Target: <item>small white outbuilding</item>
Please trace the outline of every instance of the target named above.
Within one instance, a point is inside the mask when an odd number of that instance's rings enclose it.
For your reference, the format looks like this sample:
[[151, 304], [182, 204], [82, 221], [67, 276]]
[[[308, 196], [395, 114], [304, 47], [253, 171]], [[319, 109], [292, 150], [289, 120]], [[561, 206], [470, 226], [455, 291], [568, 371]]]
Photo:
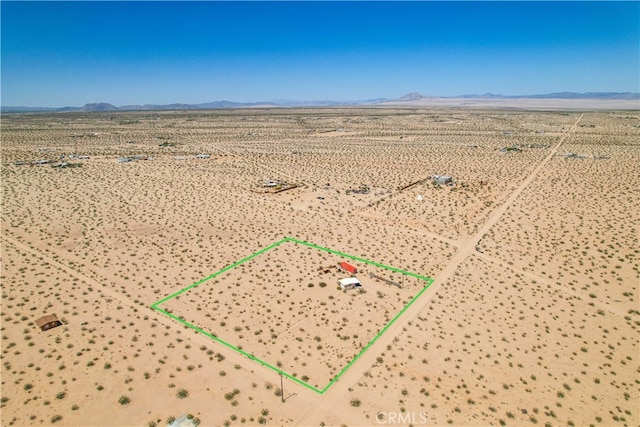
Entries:
[[350, 277], [348, 278], [344, 278], [339, 280], [338, 282], [342, 290], [348, 290], [357, 288], [362, 286], [358, 279], [354, 277]]

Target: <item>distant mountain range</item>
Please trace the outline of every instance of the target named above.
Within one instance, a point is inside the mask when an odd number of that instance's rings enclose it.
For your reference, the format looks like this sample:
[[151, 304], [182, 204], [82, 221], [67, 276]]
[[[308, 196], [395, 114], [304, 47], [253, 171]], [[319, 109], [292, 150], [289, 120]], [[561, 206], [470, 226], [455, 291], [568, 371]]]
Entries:
[[197, 104], [186, 104], [178, 103], [159, 105], [155, 104], [133, 105], [126, 105], [118, 107], [108, 103], [88, 103], [81, 107], [63, 107], [59, 108], [37, 107], [26, 107], [0, 106], [0, 112], [4, 113], [55, 112], [92, 112], [182, 110], [230, 109], [247, 108], [280, 108], [313, 107], [360, 106], [374, 106], [380, 104], [410, 102], [424, 100], [453, 99], [578, 99], [617, 100], [640, 100], [640, 93], [622, 92], [591, 92], [583, 93], [565, 92], [545, 94], [525, 95], [505, 95], [488, 93], [482, 94], [470, 94], [448, 97], [426, 96], [416, 92], [412, 92], [396, 99], [378, 98], [361, 101], [335, 101], [327, 100], [309, 101], [281, 100], [261, 102], [236, 102], [223, 100]]
[[585, 93], [563, 92], [558, 93], [512, 96], [508, 96], [488, 93], [480, 95], [464, 95], [457, 97], [451, 97], [454, 98], [489, 99], [603, 99], [625, 99], [629, 100], [640, 99], [640, 93], [636, 93], [626, 92], [622, 93], [616, 92], [589, 92]]

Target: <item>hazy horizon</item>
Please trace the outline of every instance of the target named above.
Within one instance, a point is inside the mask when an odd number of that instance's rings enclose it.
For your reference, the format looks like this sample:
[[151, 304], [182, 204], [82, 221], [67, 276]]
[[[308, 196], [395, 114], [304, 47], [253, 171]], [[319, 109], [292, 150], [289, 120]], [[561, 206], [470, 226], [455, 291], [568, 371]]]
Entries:
[[[632, 101], [636, 102], [640, 101], [640, 93], [601, 92], [580, 93], [568, 92], [560, 92], [549, 94], [534, 94], [506, 95], [489, 93], [479, 94], [465, 94], [450, 96], [434, 96], [412, 92], [396, 98], [375, 98], [356, 100], [306, 100], [282, 99], [259, 100], [239, 102], [231, 99], [219, 100], [198, 103], [182, 102], [171, 102], [160, 104], [141, 103], [116, 105], [111, 103], [98, 101], [75, 105], [54, 106], [24, 105], [0, 105], [3, 112], [37, 111], [62, 111], [88, 108], [99, 108], [94, 111], [103, 111], [101, 107], [106, 108], [110, 106], [125, 111], [149, 108], [164, 110], [176, 108], [183, 109], [235, 108], [269, 106], [286, 108], [293, 107], [322, 107], [356, 105], [365, 106], [369, 105], [378, 106], [391, 103], [405, 102], [408, 107], [415, 101], [432, 99], [436, 101], [472, 100], [492, 102], [492, 100], [518, 102], [550, 100], [552, 104], [544, 104], [550, 108], [572, 108], [562, 103], [564, 100], [571, 101], [589, 100], [598, 102], [599, 100], [604, 102], [621, 100], [621, 102]], [[610, 108], [628, 108], [627, 104], [618, 104], [614, 107], [609, 104], [587, 104], [591, 109]], [[516, 104], [495, 104], [507, 106]], [[415, 98], [414, 95], [419, 95], [423, 98]], [[521, 107], [526, 104], [517, 104]], [[463, 105], [471, 105], [467, 103]], [[449, 104], [453, 106], [457, 104]]]
[[640, 92], [640, 4], [636, 2], [351, 2], [2, 2], [2, 106], [72, 107], [100, 101], [118, 106], [140, 104], [202, 103], [223, 100], [239, 102], [273, 101], [278, 99], [351, 101], [375, 98], [397, 98], [411, 92], [435, 96], [493, 93], [507, 96], [564, 92]]

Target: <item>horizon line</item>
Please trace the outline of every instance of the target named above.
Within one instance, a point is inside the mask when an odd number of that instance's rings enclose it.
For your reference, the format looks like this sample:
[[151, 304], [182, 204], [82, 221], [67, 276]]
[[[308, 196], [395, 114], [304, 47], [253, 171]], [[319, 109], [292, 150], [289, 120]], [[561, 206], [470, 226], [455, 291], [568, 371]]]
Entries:
[[[105, 101], [86, 102], [82, 105], [74, 105], [70, 104], [54, 106], [30, 105], [21, 104], [5, 105], [0, 101], [0, 109], [9, 109], [25, 108], [34, 109], [78, 109], [94, 105], [100, 105], [111, 106], [118, 109], [125, 107], [160, 107], [173, 105], [196, 106], [207, 104], [230, 103], [251, 106], [257, 106], [261, 104], [272, 104], [276, 106], [288, 106], [285, 104], [299, 105], [321, 103], [344, 104], [352, 104], [374, 102], [409, 101], [413, 99], [402, 99], [410, 96], [420, 99], [447, 99], [470, 98], [483, 99], [501, 97], [506, 99], [529, 98], [537, 98], [544, 97], [548, 99], [616, 99], [607, 97], [607, 94], [611, 97], [625, 95], [632, 99], [640, 99], [640, 92], [626, 91], [596, 91], [578, 92], [568, 91], [528, 94], [519, 94], [513, 95], [489, 92], [479, 93], [469, 93], [454, 95], [425, 95], [417, 91], [412, 91], [398, 97], [391, 98], [379, 97], [374, 97], [363, 99], [315, 99], [309, 100], [286, 98], [273, 98], [268, 100], [246, 101], [238, 101], [227, 99], [199, 102], [182, 102], [178, 101], [162, 103], [127, 103], [121, 104]], [[570, 96], [567, 98], [554, 98], [553, 95], [561, 95]], [[589, 98], [589, 94], [596, 97]]]

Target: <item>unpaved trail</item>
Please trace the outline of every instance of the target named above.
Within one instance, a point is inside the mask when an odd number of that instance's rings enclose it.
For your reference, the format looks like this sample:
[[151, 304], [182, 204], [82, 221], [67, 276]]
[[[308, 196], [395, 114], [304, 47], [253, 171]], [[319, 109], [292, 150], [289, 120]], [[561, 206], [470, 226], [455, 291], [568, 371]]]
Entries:
[[[40, 251], [31, 247], [27, 244], [6, 235], [0, 235], [0, 241], [2, 246], [6, 245], [15, 247], [19, 251], [28, 253], [58, 269], [73, 277], [78, 279], [93, 287], [101, 293], [132, 309], [138, 309], [138, 305], [129, 298], [97, 280], [55, 259], [44, 251]], [[258, 376], [264, 381], [278, 384], [279, 378], [271, 369], [255, 362], [235, 351], [225, 351], [224, 345], [219, 347], [229, 363], [234, 365], [239, 364], [249, 371]], [[316, 394], [310, 390], [300, 388], [287, 381], [285, 385], [285, 397], [290, 397], [294, 395], [306, 402], [313, 402], [316, 398]], [[192, 340], [198, 346], [219, 345], [200, 333], [188, 334], [188, 339]], [[166, 326], [176, 326], [176, 321], [149, 308], [149, 314], [153, 314], [153, 321], [161, 323]]]
[[71, 276], [79, 279], [88, 284], [94, 285], [96, 289], [107, 294], [122, 303], [133, 307], [137, 306], [115, 290], [106, 286], [95, 279], [86, 275], [79, 271], [68, 266], [61, 262], [56, 260], [45, 252], [32, 248], [27, 244], [6, 235], [0, 235], [0, 240], [3, 240], [5, 244], [11, 245], [23, 252], [27, 252], [58, 269], [63, 271]]
[[[581, 114], [571, 128], [564, 133], [556, 145], [551, 149], [549, 154], [541, 161], [527, 177], [511, 194], [504, 203], [494, 210], [482, 227], [461, 246], [440, 274], [438, 274], [429, 289], [420, 296], [403, 314], [358, 360], [340, 379], [319, 398], [318, 405], [298, 420], [295, 425], [304, 426], [319, 425], [323, 420], [324, 414], [328, 413], [346, 399], [348, 399], [349, 390], [370, 367], [376, 363], [376, 359], [385, 348], [392, 343], [394, 338], [401, 333], [404, 327], [421, 313], [436, 293], [465, 260], [475, 252], [476, 245], [489, 230], [497, 223], [523, 192], [555, 155], [567, 137], [574, 133], [584, 114]], [[362, 418], [345, 411], [342, 421], [346, 424], [352, 426], [361, 424]], [[371, 420], [371, 425], [376, 421]]]
[[[302, 180], [295, 176], [289, 173], [277, 168], [271, 167], [256, 161], [251, 161], [243, 157], [237, 153], [224, 148], [216, 144], [207, 143], [209, 148], [215, 148], [221, 152], [240, 160], [248, 163], [252, 163], [256, 167], [262, 169], [270, 173], [274, 173], [278, 176], [286, 177], [290, 179], [294, 182], [301, 182]], [[181, 134], [168, 130], [169, 134], [170, 133], [178, 139], [181, 138], [193, 142], [201, 142], [201, 141], [193, 137]]]

